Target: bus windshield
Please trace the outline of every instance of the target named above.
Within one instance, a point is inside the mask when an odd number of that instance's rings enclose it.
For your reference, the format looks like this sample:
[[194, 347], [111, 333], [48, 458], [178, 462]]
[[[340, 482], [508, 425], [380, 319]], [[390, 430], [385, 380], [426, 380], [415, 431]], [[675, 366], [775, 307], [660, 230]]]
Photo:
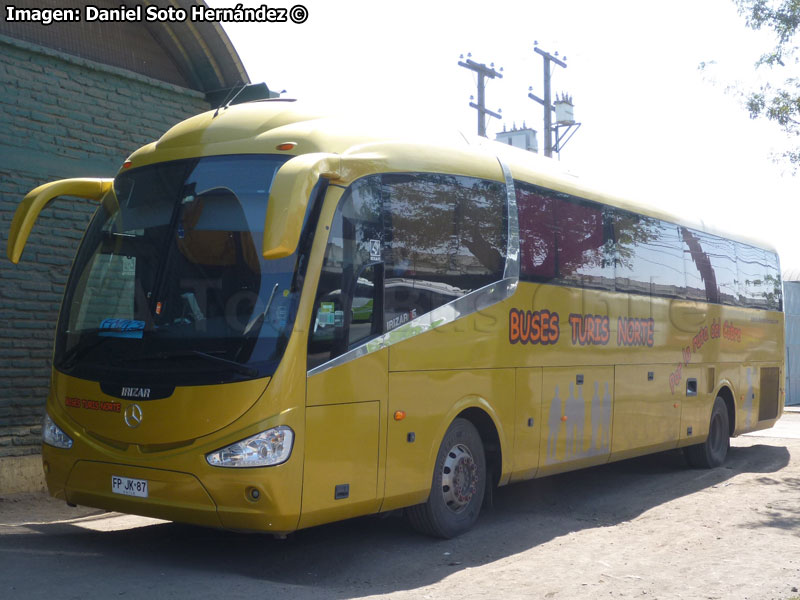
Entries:
[[267, 155], [239, 155], [181, 160], [141, 167], [119, 175], [114, 182], [114, 193], [107, 196], [94, 216], [77, 255], [68, 285], [58, 328], [54, 363], [57, 369], [74, 376], [111, 383], [135, 380], [172, 385], [195, 385], [231, 382], [272, 375], [288, 342], [299, 296], [296, 254], [278, 260], [264, 260], [261, 251], [268, 196], [274, 175], [288, 157]]

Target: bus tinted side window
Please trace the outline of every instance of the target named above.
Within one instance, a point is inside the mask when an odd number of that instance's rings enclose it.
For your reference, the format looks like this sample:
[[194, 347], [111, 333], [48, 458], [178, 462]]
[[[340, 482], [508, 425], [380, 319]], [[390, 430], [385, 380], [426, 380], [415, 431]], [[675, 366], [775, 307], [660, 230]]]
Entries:
[[612, 290], [614, 286], [613, 245], [605, 207], [595, 203], [557, 198], [554, 204], [555, 216], [558, 277], [560, 283], [579, 287]]
[[681, 226], [679, 230], [683, 244], [684, 260], [684, 266], [686, 274], [686, 284], [687, 288], [686, 297], [690, 300], [719, 303], [719, 296], [713, 267], [709, 258], [701, 246], [701, 239], [697, 232]]
[[553, 207], [554, 198], [520, 182], [515, 182], [516, 196], [519, 219], [520, 259], [520, 272], [523, 279], [541, 282], [548, 282], [556, 278], [556, 236]]
[[681, 227], [681, 235], [685, 245], [685, 264], [687, 275], [688, 297], [689, 299], [737, 306], [740, 301], [737, 262], [734, 242], [714, 235]]
[[761, 308], [766, 308], [766, 299], [763, 294], [766, 280], [766, 254], [764, 250], [743, 244], [737, 243], [735, 247], [736, 251], [737, 269], [740, 283], [739, 290], [739, 298], [741, 306]]
[[543, 282], [555, 282], [566, 285], [613, 290], [613, 248], [607, 208], [599, 204], [582, 200], [563, 194], [515, 181], [519, 218], [520, 240], [520, 272], [523, 280]]
[[772, 310], [781, 310], [782, 306], [781, 296], [782, 292], [777, 256], [771, 252], [740, 243], [736, 243], [737, 264], [740, 283], [740, 300], [742, 306]]
[[359, 180], [348, 191], [336, 210], [328, 239], [326, 252], [320, 276], [309, 335], [308, 368], [313, 368], [341, 354], [354, 345], [382, 332], [380, 311], [374, 310], [382, 304], [379, 274], [383, 271], [375, 266], [381, 262], [380, 254], [383, 241], [381, 211], [380, 176], [374, 176]]
[[719, 302], [728, 305], [739, 305], [739, 283], [734, 242], [719, 237], [706, 234], [703, 246], [708, 254], [713, 267], [719, 292]]
[[522, 280], [657, 296], [773, 310], [782, 310], [781, 286], [778, 260], [774, 253], [658, 219], [603, 205], [523, 182], [515, 181], [519, 221], [520, 251], [520, 276]]
[[617, 253], [615, 266], [616, 290], [664, 297], [683, 298], [686, 292], [683, 249], [677, 226], [657, 219], [622, 211], [616, 211], [614, 222], [615, 236]]
[[386, 264], [385, 313], [386, 329], [390, 330], [481, 287], [502, 279], [505, 262], [507, 230], [504, 187], [501, 183], [465, 177], [434, 174], [384, 174], [383, 179], [386, 243], [384, 255]]
[[766, 263], [767, 265], [765, 279], [765, 283], [762, 294], [765, 294], [766, 301], [766, 308], [770, 310], [775, 310], [779, 311], [783, 310], [782, 297], [782, 286], [780, 268], [777, 254], [770, 252], [766, 252]]
[[308, 368], [314, 368], [366, 341], [464, 295], [503, 278], [507, 245], [507, 220], [505, 188], [502, 183], [465, 177], [428, 174], [389, 174], [364, 177], [349, 188], [335, 211], [319, 281], [309, 337]]

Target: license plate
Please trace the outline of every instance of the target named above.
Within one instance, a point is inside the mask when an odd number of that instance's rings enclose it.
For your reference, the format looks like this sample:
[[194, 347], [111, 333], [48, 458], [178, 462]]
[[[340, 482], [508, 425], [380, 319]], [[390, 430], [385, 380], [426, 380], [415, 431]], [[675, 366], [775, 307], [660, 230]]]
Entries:
[[118, 476], [112, 476], [111, 482], [112, 486], [112, 492], [119, 494], [144, 498], [148, 498], [148, 481], [146, 480], [136, 479]]

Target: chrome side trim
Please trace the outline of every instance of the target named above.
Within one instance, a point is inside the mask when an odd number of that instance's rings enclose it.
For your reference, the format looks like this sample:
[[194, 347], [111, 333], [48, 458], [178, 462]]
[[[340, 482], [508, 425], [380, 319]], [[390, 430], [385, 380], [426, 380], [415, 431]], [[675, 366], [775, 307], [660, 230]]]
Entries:
[[513, 177], [509, 168], [503, 161], [498, 158], [505, 180], [507, 200], [508, 224], [507, 255], [504, 276], [505, 279], [518, 279], [520, 271], [519, 228], [518, 211]]
[[517, 290], [518, 278], [506, 278], [474, 291], [400, 326], [308, 371], [307, 376], [312, 376], [408, 339], [450, 323], [461, 317], [483, 310], [510, 297]]
[[520, 265], [518, 210], [516, 200], [516, 194], [512, 174], [507, 165], [498, 158], [505, 180], [508, 217], [507, 255], [503, 279], [473, 291], [432, 311], [398, 327], [308, 371], [306, 376], [310, 377], [387, 347], [450, 323], [461, 317], [483, 310], [510, 297], [516, 290], [519, 281]]

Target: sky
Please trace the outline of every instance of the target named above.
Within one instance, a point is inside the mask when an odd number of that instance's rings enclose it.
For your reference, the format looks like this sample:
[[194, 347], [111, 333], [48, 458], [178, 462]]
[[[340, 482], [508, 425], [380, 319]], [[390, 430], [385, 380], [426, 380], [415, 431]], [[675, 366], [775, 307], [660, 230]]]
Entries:
[[[553, 67], [552, 92], [571, 94], [575, 105], [575, 120], [583, 124], [557, 159], [572, 172], [607, 189], [727, 231], [765, 240], [779, 249], [783, 271], [800, 269], [800, 248], [795, 207], [800, 194], [800, 177], [778, 156], [794, 142], [773, 123], [750, 119], [737, 90], [747, 90], [773, 78], [791, 75], [754, 69], [756, 59], [774, 45], [770, 34], [747, 29], [732, 0], [675, 0], [668, 2], [613, 0], [508, 1], [438, 0], [393, 2], [350, 0], [300, 0], [309, 11], [306, 23], [223, 24], [253, 82], [265, 81], [272, 91], [286, 90], [285, 97], [309, 100], [334, 112], [360, 112], [413, 122], [417, 126], [477, 133], [477, 115], [468, 105], [476, 90], [474, 73], [456, 65], [461, 54], [503, 70], [503, 77], [487, 83], [487, 109], [502, 110], [503, 120], [489, 119], [489, 138], [505, 126], [524, 124], [538, 131], [542, 150], [543, 107], [526, 97], [530, 86], [536, 96], [543, 96], [542, 58], [533, 52], [534, 40], [544, 50], [566, 57], [567, 68]], [[277, 0], [268, 6], [290, 8], [296, 0]], [[213, 8], [237, 4], [224, 0], [206, 0]], [[244, 0], [244, 6], [260, 6], [262, 2]]]

